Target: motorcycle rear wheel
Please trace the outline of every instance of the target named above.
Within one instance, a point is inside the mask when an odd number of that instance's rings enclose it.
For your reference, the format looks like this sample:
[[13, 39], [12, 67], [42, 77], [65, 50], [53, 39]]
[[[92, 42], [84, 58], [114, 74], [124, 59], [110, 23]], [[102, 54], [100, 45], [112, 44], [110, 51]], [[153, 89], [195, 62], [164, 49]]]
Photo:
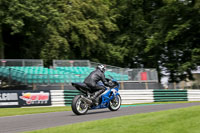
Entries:
[[78, 95], [74, 97], [71, 105], [72, 109], [73, 112], [77, 115], [83, 115], [87, 113], [88, 109], [88, 105], [81, 97], [81, 95]]
[[115, 98], [111, 100], [108, 107], [111, 111], [116, 111], [120, 108], [121, 104], [121, 97], [122, 96], [118, 95], [114, 97]]

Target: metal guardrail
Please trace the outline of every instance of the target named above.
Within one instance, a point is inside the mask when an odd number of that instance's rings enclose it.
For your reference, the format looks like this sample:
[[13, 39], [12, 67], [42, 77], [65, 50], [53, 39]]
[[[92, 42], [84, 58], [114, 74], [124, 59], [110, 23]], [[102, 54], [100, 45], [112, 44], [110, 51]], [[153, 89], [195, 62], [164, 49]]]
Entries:
[[0, 66], [45, 66], [43, 64], [43, 60], [39, 59], [0, 59]]
[[[119, 92], [121, 96], [122, 100], [122, 104], [128, 104], [145, 103], [160, 102], [179, 101], [200, 101], [200, 90], [120, 90]], [[76, 90], [51, 90], [52, 104], [52, 106], [63, 106], [70, 105], [73, 97], [78, 94], [78, 91]]]
[[[15, 107], [24, 106], [41, 106], [39, 105], [46, 106], [67, 106], [71, 104], [72, 100], [76, 95], [80, 94], [79, 91], [75, 90], [53, 90], [47, 91], [49, 90], [42, 91], [38, 90], [34, 91], [28, 90], [16, 90], [12, 91], [7, 90], [3, 91], [0, 91], [0, 107], [7, 107], [11, 106]], [[119, 92], [121, 96], [122, 100], [122, 104], [126, 104], [145, 103], [157, 102], [180, 101], [200, 101], [200, 90], [120, 90]]]
[[91, 65], [90, 66], [90, 61], [88, 60], [53, 60], [53, 66], [54, 68], [59, 66], [74, 67], [79, 66], [83, 67], [86, 66], [90, 67]]
[[122, 104], [128, 104], [143, 103], [149, 103], [154, 102], [153, 91], [154, 90], [120, 90], [119, 92], [121, 96], [122, 100]]
[[157, 102], [161, 102], [176, 101], [185, 101], [189, 100], [187, 98], [187, 90], [155, 90], [153, 91], [154, 95], [154, 101]]
[[187, 90], [187, 97], [188, 101], [200, 101], [200, 90]]
[[52, 100], [51, 98], [52, 102], [52, 106], [64, 106], [71, 105], [72, 100], [74, 97], [75, 96], [79, 94], [79, 91], [75, 90], [51, 90], [50, 93], [51, 91], [51, 96]]

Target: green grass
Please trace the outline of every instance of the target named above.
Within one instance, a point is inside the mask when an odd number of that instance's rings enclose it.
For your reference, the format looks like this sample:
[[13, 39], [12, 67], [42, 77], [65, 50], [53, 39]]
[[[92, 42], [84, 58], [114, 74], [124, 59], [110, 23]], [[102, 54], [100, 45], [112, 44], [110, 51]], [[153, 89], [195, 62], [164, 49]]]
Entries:
[[65, 111], [69, 111], [71, 110], [71, 106], [66, 106], [64, 107], [35, 107], [19, 108], [0, 108], [0, 117], [5, 116], [12, 116], [17, 115], [32, 114], [40, 113], [53, 112]]
[[[51, 128], [27, 132], [25, 133], [65, 133], [63, 132], [72, 133], [199, 133], [200, 131], [200, 106], [192, 106], [194, 107], [183, 108], [157, 112], [140, 114], [126, 116], [113, 118], [94, 121], [75, 124], [64, 126], [62, 126]], [[78, 117], [74, 118], [78, 120]]]

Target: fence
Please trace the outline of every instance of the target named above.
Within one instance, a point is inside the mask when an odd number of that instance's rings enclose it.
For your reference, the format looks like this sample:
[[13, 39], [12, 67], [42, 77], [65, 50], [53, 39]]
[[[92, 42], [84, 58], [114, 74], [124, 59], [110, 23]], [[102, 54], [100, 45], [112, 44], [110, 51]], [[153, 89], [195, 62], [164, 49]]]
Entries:
[[[122, 104], [132, 104], [145, 103], [160, 102], [179, 101], [200, 101], [200, 90], [120, 90], [119, 92], [121, 96], [122, 100]], [[74, 90], [69, 91], [59, 90], [52, 90], [51, 92], [52, 102], [52, 106], [65, 106], [70, 104], [73, 97], [78, 94], [78, 91]]]
[[155, 90], [153, 91], [154, 95], [154, 101], [157, 102], [161, 102], [176, 101], [188, 101], [188, 94], [187, 90]]
[[196, 82], [198, 83], [194, 82], [185, 82], [177, 83], [173, 82], [175, 83], [168, 83], [163, 85], [164, 88], [167, 89], [200, 89], [200, 83]]
[[[37, 84], [44, 85], [50, 85], [57, 84], [61, 86], [65, 85], [66, 86], [73, 82], [83, 82], [86, 77], [90, 72], [94, 70], [99, 63], [88, 61], [90, 60], [53, 60], [53, 69], [43, 67], [43, 60], [35, 59], [0, 59], [0, 88], [4, 85], [10, 84], [14, 85], [18, 84], [29, 85], [39, 85]], [[121, 83], [123, 89], [160, 89], [164, 87], [158, 83], [158, 78], [156, 69], [149, 69], [145, 68], [137, 69], [123, 68], [114, 66], [106, 65], [107, 70], [105, 74], [108, 79], [108, 74], [112, 76]], [[192, 71], [196, 73], [195, 77], [197, 80], [194, 82], [172, 83], [170, 83], [164, 86], [165, 89], [200, 89], [200, 84], [198, 80], [199, 76], [198, 72]], [[33, 67], [28, 70], [27, 71], [28, 67]]]
[[119, 92], [121, 96], [122, 100], [122, 104], [126, 104], [141, 103], [149, 103], [154, 102], [153, 91], [154, 90], [120, 90]]
[[[137, 69], [123, 68], [109, 65], [103, 64], [106, 66], [106, 70], [107, 74], [108, 75], [112, 73], [120, 74], [118, 75], [120, 79], [126, 82], [126, 81], [131, 82], [129, 81], [142, 82], [158, 82], [158, 78], [156, 69], [150, 69], [152, 68], [146, 69], [148, 68]], [[88, 61], [90, 60], [53, 60], [53, 66], [54, 68], [66, 66], [64, 67], [74, 67], [79, 66], [83, 67], [96, 68], [96, 67], [99, 63]], [[127, 75], [127, 79], [126, 77]], [[125, 79], [127, 80], [124, 80]]]
[[[53, 60], [53, 69], [51, 69], [43, 67], [43, 60], [25, 59], [1, 59], [0, 62], [0, 87], [8, 85], [14, 85], [18, 84], [29, 85], [33, 87], [39, 84], [42, 85], [47, 85], [60, 84], [61, 86], [70, 84], [72, 82], [83, 82], [84, 80], [90, 72], [92, 72], [99, 63], [93, 62], [88, 61], [90, 60]], [[141, 82], [145, 83], [145, 88], [143, 89], [150, 89], [149, 84], [146, 82], [152, 82], [156, 83], [158, 82], [157, 73], [155, 69], [130, 69], [113, 66], [107, 65], [105, 65], [107, 69], [106, 73], [105, 74], [108, 79], [110, 74], [113, 78], [121, 82], [126, 82], [129, 84], [135, 82]]]
[[134, 81], [145, 82], [158, 82], [158, 78], [156, 69], [152, 69], [148, 68], [150, 69], [146, 68], [141, 68], [143, 69], [130, 69], [126, 70], [128, 71], [128, 74], [130, 78], [130, 80]]
[[[73, 82], [83, 82], [84, 78], [92, 71], [96, 68], [95, 67], [100, 63], [92, 62], [88, 61], [90, 60], [53, 60], [53, 69], [51, 69], [43, 67], [43, 60], [25, 59], [1, 59], [0, 62], [0, 77], [9, 80], [9, 83], [14, 83], [16, 82], [11, 82], [11, 80], [17, 81], [19, 83], [31, 85], [34, 84], [47, 84], [68, 83], [66, 84]], [[116, 79], [116, 80], [124, 82], [156, 82], [158, 81], [157, 77], [157, 73], [155, 69], [132, 69], [122, 68], [114, 66], [106, 65], [107, 70], [105, 74], [108, 79], [109, 74], [110, 75]], [[54, 80], [56, 81], [51, 81]]]
[[200, 101], [200, 90], [187, 90], [187, 94], [188, 96], [187, 97], [188, 101]]
[[[66, 106], [71, 104], [72, 100], [76, 95], [81, 94], [76, 90], [64, 90], [38, 91], [33, 91], [29, 90], [21, 91], [10, 91], [6, 90], [8, 91], [0, 91], [0, 107], [25, 106]], [[146, 103], [158, 102], [179, 101], [200, 101], [200, 90], [120, 90], [119, 92], [121, 96], [122, 100], [122, 104], [127, 104]]]
[[82, 67], [85, 66], [89, 66], [90, 68], [90, 61], [88, 60], [53, 60], [53, 66], [54, 68], [58, 66], [64, 66], [69, 67], [82, 66]]
[[52, 101], [51, 99], [52, 103], [52, 106], [63, 106], [70, 105], [74, 96], [78, 95], [80, 93], [76, 90], [51, 90], [50, 93], [51, 91], [51, 95]]
[[43, 60], [37, 59], [0, 59], [0, 66], [43, 66]]

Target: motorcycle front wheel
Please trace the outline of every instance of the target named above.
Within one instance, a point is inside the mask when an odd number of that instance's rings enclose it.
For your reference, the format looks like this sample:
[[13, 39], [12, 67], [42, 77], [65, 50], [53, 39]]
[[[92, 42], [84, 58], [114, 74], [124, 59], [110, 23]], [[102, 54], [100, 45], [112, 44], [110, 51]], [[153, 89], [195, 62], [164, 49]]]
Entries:
[[121, 104], [121, 99], [120, 95], [118, 95], [114, 97], [110, 102], [108, 108], [112, 111], [116, 111], [120, 108]]
[[77, 115], [83, 115], [87, 113], [88, 109], [88, 105], [81, 97], [81, 95], [78, 95], [74, 97], [71, 105], [72, 109], [73, 112]]

